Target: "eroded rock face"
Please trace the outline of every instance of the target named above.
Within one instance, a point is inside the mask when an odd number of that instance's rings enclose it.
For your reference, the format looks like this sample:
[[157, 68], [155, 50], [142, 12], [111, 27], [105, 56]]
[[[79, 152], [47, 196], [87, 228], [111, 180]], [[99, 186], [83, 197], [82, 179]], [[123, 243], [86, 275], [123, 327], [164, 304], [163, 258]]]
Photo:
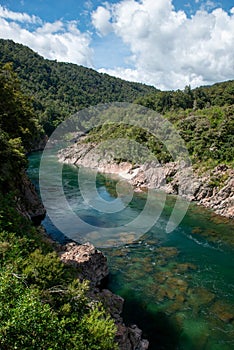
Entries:
[[101, 301], [112, 317], [115, 321], [117, 328], [116, 342], [118, 342], [120, 350], [144, 350], [148, 349], [149, 343], [147, 340], [141, 338], [142, 332], [136, 325], [128, 327], [123, 322], [121, 314], [123, 309], [124, 299], [117, 295], [113, 294], [110, 290], [104, 289], [100, 290], [97, 288], [108, 275], [109, 271], [108, 270], [107, 260], [103, 253], [96, 249], [92, 244], [88, 243], [81, 245], [74, 243], [69, 243], [63, 247], [59, 253], [61, 261], [67, 264], [74, 266], [77, 270], [80, 279], [82, 280], [86, 279], [90, 281], [91, 286], [90, 295], [92, 299]]
[[90, 281], [92, 286], [96, 286], [100, 285], [103, 279], [107, 277], [109, 272], [106, 257], [99, 250], [95, 248], [92, 244], [88, 243], [81, 245], [74, 243], [69, 243], [63, 247], [65, 249], [60, 254], [61, 261], [72, 266], [76, 267], [79, 274], [80, 279], [86, 279]]
[[104, 173], [117, 174], [128, 180], [137, 192], [144, 188], [153, 188], [165, 190], [165, 193], [178, 195], [197, 202], [198, 204], [213, 209], [216, 213], [230, 218], [234, 218], [234, 170], [225, 165], [220, 165], [213, 169], [200, 174], [197, 172], [193, 172], [192, 167], [180, 164], [177, 162], [172, 162], [161, 165], [156, 162], [149, 162], [144, 164], [140, 164], [134, 167], [129, 162], [115, 163], [114, 156], [110, 151], [106, 155], [104, 151], [99, 149], [97, 144], [93, 143], [83, 143], [82, 140], [59, 152], [58, 158], [61, 162], [92, 168]]
[[21, 176], [19, 183], [19, 186], [18, 186], [20, 194], [18, 198], [16, 198], [16, 206], [18, 211], [25, 217], [33, 221], [35, 225], [39, 225], [44, 218], [45, 218], [46, 212], [46, 211], [36, 191], [34, 186], [28, 178], [28, 177], [24, 172]]
[[223, 173], [216, 168], [215, 173], [217, 177], [220, 176], [225, 175], [229, 178], [224, 182], [223, 186], [219, 187], [207, 188], [199, 193], [200, 197], [198, 199], [200, 204], [204, 205], [204, 206], [212, 208], [215, 212], [219, 214], [230, 218], [234, 218], [234, 170], [229, 169]]
[[104, 289], [98, 293], [98, 300], [101, 300], [103, 304], [107, 309], [112, 317], [116, 320], [117, 330], [116, 340], [119, 344], [120, 350], [144, 350], [148, 349], [149, 344], [148, 340], [142, 338], [142, 331], [135, 325], [129, 326], [129, 327], [124, 324], [121, 316], [123, 309], [124, 299], [121, 297], [112, 293], [112, 292], [106, 289]]
[[119, 323], [116, 339], [118, 343], [121, 350], [147, 350], [149, 346], [149, 344], [148, 340], [144, 339], [141, 338], [142, 334], [142, 331], [135, 325], [130, 326], [132, 327], [127, 327]]

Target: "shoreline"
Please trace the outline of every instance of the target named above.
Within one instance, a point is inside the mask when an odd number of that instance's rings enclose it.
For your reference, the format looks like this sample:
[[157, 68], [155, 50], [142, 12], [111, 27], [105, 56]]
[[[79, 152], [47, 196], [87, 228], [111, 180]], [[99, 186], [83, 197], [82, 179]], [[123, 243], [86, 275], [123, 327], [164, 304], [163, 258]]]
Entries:
[[106, 288], [106, 280], [108, 279], [109, 271], [107, 259], [103, 253], [92, 244], [88, 242], [83, 244], [72, 242], [65, 244], [61, 244], [52, 239], [42, 224], [38, 228], [39, 232], [52, 247], [59, 257], [62, 263], [73, 266], [77, 272], [77, 278], [81, 281], [88, 280], [90, 288], [88, 294], [89, 297], [96, 302], [101, 302], [112, 318], [115, 322], [117, 330], [115, 338], [120, 350], [147, 350], [149, 346], [149, 340], [142, 338], [142, 331], [136, 324], [126, 325], [122, 316], [125, 299]]
[[198, 170], [193, 171], [192, 166], [182, 166], [177, 162], [172, 162], [161, 165], [158, 163], [150, 162], [133, 166], [130, 162], [123, 162], [117, 163], [114, 159], [113, 154], [106, 157], [95, 143], [84, 143], [78, 142], [58, 152], [58, 161], [62, 163], [89, 168], [104, 174], [116, 175], [125, 180], [133, 187], [136, 192], [144, 191], [146, 189], [158, 189], [166, 192], [167, 194], [178, 195], [188, 200], [196, 203], [212, 210], [217, 214], [226, 217], [230, 219], [234, 219], [234, 169], [224, 164], [221, 164], [212, 169], [205, 171], [199, 175]]

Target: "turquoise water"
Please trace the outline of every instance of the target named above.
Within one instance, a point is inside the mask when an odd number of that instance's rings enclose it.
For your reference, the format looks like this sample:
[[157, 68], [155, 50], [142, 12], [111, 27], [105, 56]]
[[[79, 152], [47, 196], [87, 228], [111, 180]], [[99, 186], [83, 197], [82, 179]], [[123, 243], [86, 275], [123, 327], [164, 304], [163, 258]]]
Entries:
[[[110, 247], [102, 248], [108, 259], [110, 270], [110, 275], [108, 288], [125, 298], [124, 316], [127, 323], [137, 323], [143, 330], [144, 334], [150, 341], [150, 349], [219, 350], [232, 350], [234, 346], [234, 222], [218, 216], [207, 210], [194, 204], [190, 204], [187, 214], [177, 228], [172, 233], [166, 233], [165, 228], [176, 198], [168, 195], [165, 205], [159, 219], [151, 229], [135, 240], [127, 238], [134, 237], [134, 231], [121, 236], [122, 244], [118, 247]], [[65, 166], [63, 172], [63, 180], [64, 192], [69, 203], [73, 210], [86, 222], [100, 228], [114, 228], [137, 217], [143, 208], [147, 197], [147, 193], [135, 193], [128, 207], [119, 213], [101, 213], [88, 206], [83, 200], [77, 182], [77, 170], [71, 166]], [[116, 179], [99, 175], [97, 179], [97, 191], [100, 197], [110, 202], [116, 200]], [[28, 172], [34, 183], [38, 186], [38, 172], [40, 157], [40, 153], [34, 153], [29, 158], [30, 164]], [[53, 224], [47, 217], [43, 224], [54, 239], [64, 242], [68, 240]], [[94, 231], [90, 237], [102, 246], [104, 239], [109, 240], [108, 236], [101, 237]], [[154, 202], [160, 202], [162, 194], [156, 191]], [[60, 209], [58, 214], [65, 218], [67, 214]], [[90, 175], [87, 171], [87, 182]]]

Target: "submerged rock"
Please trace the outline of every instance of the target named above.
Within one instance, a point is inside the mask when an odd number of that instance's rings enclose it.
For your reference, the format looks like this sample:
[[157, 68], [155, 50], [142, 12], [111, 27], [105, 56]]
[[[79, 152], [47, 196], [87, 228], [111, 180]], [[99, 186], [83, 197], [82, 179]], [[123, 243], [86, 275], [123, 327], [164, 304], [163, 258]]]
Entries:
[[218, 302], [215, 302], [211, 309], [211, 312], [222, 321], [226, 323], [229, 323], [233, 321], [234, 319], [234, 311], [233, 307], [232, 310], [229, 305], [225, 304], [220, 301], [216, 301]]
[[177, 249], [174, 247], [160, 247], [155, 250], [157, 254], [158, 254], [160, 258], [169, 259], [174, 257], [178, 255], [179, 254], [178, 249]]

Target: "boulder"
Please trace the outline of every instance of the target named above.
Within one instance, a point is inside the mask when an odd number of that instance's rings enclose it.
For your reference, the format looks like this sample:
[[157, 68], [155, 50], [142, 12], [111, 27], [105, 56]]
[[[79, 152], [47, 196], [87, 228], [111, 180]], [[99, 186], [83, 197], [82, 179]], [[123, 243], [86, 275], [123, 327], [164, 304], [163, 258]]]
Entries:
[[144, 339], [141, 338], [142, 334], [142, 331], [135, 325], [128, 327], [122, 324], [119, 324], [118, 327], [117, 336], [116, 334], [116, 339], [119, 345], [120, 350], [147, 350], [149, 346], [149, 344], [148, 340]]
[[97, 286], [100, 285], [104, 278], [108, 276], [109, 272], [107, 263], [107, 259], [102, 252], [95, 248], [92, 244], [88, 243], [81, 245], [74, 243], [67, 243], [63, 248], [64, 249], [60, 254], [60, 258], [63, 263], [69, 264], [77, 268], [78, 273], [81, 280], [85, 279], [89, 280], [91, 285]]

